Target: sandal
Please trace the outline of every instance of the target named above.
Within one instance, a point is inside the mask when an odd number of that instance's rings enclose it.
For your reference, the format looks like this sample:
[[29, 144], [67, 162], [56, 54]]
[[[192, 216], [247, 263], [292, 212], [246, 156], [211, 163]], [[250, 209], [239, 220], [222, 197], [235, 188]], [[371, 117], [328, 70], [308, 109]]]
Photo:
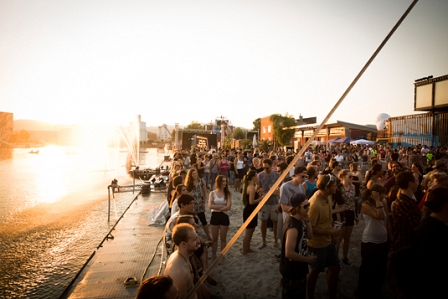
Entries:
[[131, 277], [127, 278], [124, 282], [125, 285], [130, 287], [132, 286], [136, 286], [138, 281], [137, 280], [135, 277]]

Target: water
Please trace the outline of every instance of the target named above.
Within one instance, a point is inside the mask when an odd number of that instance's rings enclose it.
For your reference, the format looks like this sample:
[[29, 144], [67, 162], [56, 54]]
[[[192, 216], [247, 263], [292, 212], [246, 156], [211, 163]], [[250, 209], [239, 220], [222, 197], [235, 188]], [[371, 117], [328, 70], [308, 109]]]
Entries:
[[[114, 149], [95, 150], [81, 149], [68, 149], [64, 147], [52, 146], [40, 149], [40, 154], [28, 154], [29, 149], [1, 150], [0, 156], [0, 298], [58, 298], [112, 227], [115, 222], [136, 196], [133, 192], [116, 194], [111, 206], [111, 223], [107, 222], [107, 187], [113, 178], [117, 178], [120, 185], [132, 184], [131, 178], [126, 175], [125, 164], [127, 153]], [[146, 163], [140, 167], [157, 166], [163, 159], [163, 154], [158, 155], [156, 149], [148, 149], [141, 159]]]

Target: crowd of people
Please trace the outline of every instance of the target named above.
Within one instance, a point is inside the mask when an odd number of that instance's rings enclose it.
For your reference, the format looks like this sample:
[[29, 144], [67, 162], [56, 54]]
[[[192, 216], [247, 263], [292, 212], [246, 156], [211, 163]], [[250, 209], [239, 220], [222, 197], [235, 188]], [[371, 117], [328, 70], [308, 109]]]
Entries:
[[[444, 253], [448, 248], [448, 201], [447, 148], [422, 146], [391, 148], [385, 145], [366, 146], [340, 144], [333, 146], [314, 146], [306, 149], [302, 157], [297, 157], [297, 152], [277, 151], [265, 152], [255, 149], [248, 150], [216, 149], [181, 151], [174, 155], [167, 196], [171, 214], [167, 222], [167, 241], [170, 245], [171, 253], [166, 265], [164, 276], [149, 278], [142, 286], [138, 298], [144, 298], [151, 283], [157, 287], [163, 283], [164, 296], [150, 298], [185, 298], [203, 273], [209, 268], [209, 247], [212, 260], [218, 256], [218, 242], [222, 251], [227, 243], [227, 234], [230, 223], [227, 211], [232, 210], [232, 200], [242, 200], [244, 208], [240, 215], [246, 222], [266, 194], [270, 194], [259, 211], [246, 227], [241, 254], [246, 258], [256, 258], [256, 252], [268, 246], [268, 228], [273, 232], [272, 245], [278, 249], [279, 274], [284, 298], [313, 298], [319, 273], [326, 271], [329, 298], [336, 298], [341, 264], [351, 266], [348, 254], [353, 227], [362, 219], [365, 225], [359, 246], [362, 260], [356, 291], [358, 298], [381, 298], [382, 289], [386, 286], [403, 298], [437, 298], [426, 295], [443, 293], [443, 278], [436, 273], [448, 266], [448, 259]], [[203, 283], [191, 298], [210, 298], [210, 292]], [[251, 246], [252, 237], [259, 223], [262, 242], [254, 250]], [[207, 240], [200, 240], [197, 231], [199, 222]], [[210, 274], [206, 280], [209, 285], [216, 285], [217, 281]], [[283, 181], [276, 190], [270, 190], [281, 176]], [[413, 272], [403, 271], [410, 263], [414, 266]], [[206, 217], [206, 208], [212, 213], [208, 223]], [[285, 173], [293, 159], [296, 163]]]

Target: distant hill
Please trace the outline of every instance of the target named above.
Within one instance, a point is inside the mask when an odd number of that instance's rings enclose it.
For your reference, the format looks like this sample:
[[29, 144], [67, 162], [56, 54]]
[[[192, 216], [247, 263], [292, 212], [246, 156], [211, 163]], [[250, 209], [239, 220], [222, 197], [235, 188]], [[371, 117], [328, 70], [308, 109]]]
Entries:
[[[157, 135], [159, 134], [159, 130], [158, 126], [147, 126], [146, 128], [148, 132], [156, 133]], [[170, 126], [168, 125], [167, 127], [170, 133], [174, 130], [175, 127], [174, 126]]]
[[14, 120], [13, 125], [13, 131], [19, 131], [23, 130], [30, 131], [58, 131], [65, 128], [69, 127], [69, 125], [65, 125], [55, 124], [45, 122], [36, 120]]

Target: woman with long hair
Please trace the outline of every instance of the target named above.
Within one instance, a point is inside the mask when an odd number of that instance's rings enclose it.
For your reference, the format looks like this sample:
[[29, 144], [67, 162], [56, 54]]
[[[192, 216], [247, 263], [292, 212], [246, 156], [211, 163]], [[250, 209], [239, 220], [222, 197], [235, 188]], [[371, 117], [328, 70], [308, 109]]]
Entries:
[[343, 257], [342, 262], [347, 265], [351, 265], [348, 259], [348, 252], [350, 241], [351, 236], [355, 222], [358, 223], [359, 221], [355, 213], [355, 208], [356, 190], [354, 185], [352, 182], [352, 175], [349, 170], [345, 169], [339, 172], [338, 178], [341, 180], [341, 184], [340, 188], [342, 196], [344, 200], [345, 209], [344, 213], [345, 219], [341, 228], [340, 236], [336, 247], [336, 251], [339, 252], [339, 246], [342, 240], [343, 242]]
[[359, 272], [358, 289], [359, 298], [381, 298], [381, 290], [386, 278], [388, 260], [389, 244], [388, 240], [391, 236], [390, 224], [387, 215], [388, 212], [386, 198], [386, 189], [382, 186], [378, 184], [373, 184], [369, 189], [365, 189], [362, 194], [363, 203], [361, 210], [363, 214], [365, 222], [365, 227], [362, 235], [361, 252], [362, 261]]
[[199, 178], [198, 172], [195, 168], [191, 168], [188, 172], [186, 177], [185, 184], [189, 193], [194, 197], [194, 204], [195, 214], [201, 222], [204, 231], [206, 235], [208, 240], [212, 240], [205, 215], [206, 194], [207, 194], [205, 185], [200, 177]]
[[230, 223], [229, 221], [229, 217], [226, 212], [230, 210], [232, 203], [232, 198], [231, 193], [228, 186], [228, 177], [222, 175], [218, 175], [216, 179], [216, 189], [210, 192], [208, 204], [210, 209], [212, 213], [210, 222], [212, 235], [213, 239], [212, 250], [212, 259], [215, 259], [217, 250], [218, 242], [218, 234], [221, 242], [221, 251], [226, 247], [227, 241], [226, 242], [228, 228]]
[[230, 165], [229, 161], [227, 160], [227, 156], [225, 152], [221, 154], [221, 159], [219, 162], [219, 174], [224, 176], [229, 177], [229, 173]]
[[[258, 180], [258, 176], [256, 170], [249, 170], [243, 179], [242, 196], [242, 201], [244, 206], [243, 215], [243, 221], [245, 222], [249, 217], [255, 209], [258, 204], [263, 198], [259, 198], [259, 193], [255, 191], [255, 185]], [[242, 253], [245, 257], [250, 257], [249, 253], [256, 252], [250, 248], [250, 245], [253, 233], [257, 225], [258, 217], [257, 213], [255, 216], [246, 228], [245, 237], [244, 235]]]
[[369, 170], [365, 178], [365, 187], [368, 189], [370, 185], [378, 183], [378, 181], [382, 178], [383, 174], [383, 172], [382, 165], [378, 164], [374, 164]]

